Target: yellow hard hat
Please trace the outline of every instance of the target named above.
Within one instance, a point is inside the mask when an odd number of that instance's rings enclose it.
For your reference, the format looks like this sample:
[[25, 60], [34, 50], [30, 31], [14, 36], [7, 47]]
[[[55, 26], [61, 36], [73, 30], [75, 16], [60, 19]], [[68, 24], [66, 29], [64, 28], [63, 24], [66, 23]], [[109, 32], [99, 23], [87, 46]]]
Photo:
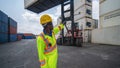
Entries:
[[52, 22], [52, 18], [47, 14], [45, 14], [41, 16], [40, 20], [40, 24], [44, 25], [42, 24], [48, 24], [46, 23]]

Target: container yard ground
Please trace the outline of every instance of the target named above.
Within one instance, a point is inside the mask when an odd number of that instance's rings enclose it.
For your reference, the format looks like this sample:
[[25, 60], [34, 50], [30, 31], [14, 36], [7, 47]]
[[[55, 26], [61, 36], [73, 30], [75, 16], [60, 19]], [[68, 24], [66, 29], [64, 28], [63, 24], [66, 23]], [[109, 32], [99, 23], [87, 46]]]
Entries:
[[[120, 68], [120, 46], [111, 46], [107, 45], [91, 44], [84, 44], [84, 45], [81, 49], [80, 47], [68, 46], [58, 46], [59, 52], [58, 68]], [[23, 40], [15, 42], [12, 42], [4, 44], [0, 44], [0, 68], [39, 68], [38, 56], [37, 55], [36, 40], [34, 39], [32, 40]]]

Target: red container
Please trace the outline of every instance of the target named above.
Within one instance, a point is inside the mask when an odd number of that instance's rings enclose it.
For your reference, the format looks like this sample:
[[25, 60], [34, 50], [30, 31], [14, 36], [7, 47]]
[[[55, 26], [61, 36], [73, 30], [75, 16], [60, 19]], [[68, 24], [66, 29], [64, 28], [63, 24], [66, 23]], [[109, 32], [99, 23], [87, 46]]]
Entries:
[[10, 26], [9, 29], [9, 34], [17, 34], [17, 28]]
[[22, 39], [22, 35], [17, 35], [17, 40], [21, 40]]
[[25, 33], [22, 35], [27, 36], [33, 36], [33, 34], [31, 33]]

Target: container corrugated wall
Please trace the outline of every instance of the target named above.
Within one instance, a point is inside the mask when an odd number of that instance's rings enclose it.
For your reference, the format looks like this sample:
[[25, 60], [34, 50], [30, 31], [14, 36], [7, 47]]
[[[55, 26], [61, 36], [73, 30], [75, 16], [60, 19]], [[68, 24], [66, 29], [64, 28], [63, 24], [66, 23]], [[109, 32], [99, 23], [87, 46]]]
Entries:
[[9, 17], [9, 21], [7, 22], [9, 22], [8, 27], [9, 31], [8, 29], [9, 38], [9, 42], [17, 41], [17, 22], [13, 20], [13, 19]]
[[0, 43], [3, 43], [8, 42], [8, 16], [4, 13], [1, 11], [0, 12]]
[[8, 34], [6, 33], [0, 33], [0, 43], [4, 43], [8, 42]]
[[17, 34], [10, 34], [9, 37], [10, 37], [9, 41], [12, 42], [17, 41]]

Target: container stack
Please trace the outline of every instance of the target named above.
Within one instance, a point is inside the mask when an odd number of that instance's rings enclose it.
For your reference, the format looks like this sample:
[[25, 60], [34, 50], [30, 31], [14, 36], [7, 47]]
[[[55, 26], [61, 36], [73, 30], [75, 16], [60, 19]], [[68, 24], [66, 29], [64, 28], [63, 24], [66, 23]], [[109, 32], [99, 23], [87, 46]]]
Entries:
[[[74, 19], [75, 17], [75, 22], [78, 22], [80, 26], [81, 26], [83, 30], [88, 30], [93, 29], [93, 25], [91, 24], [93, 24], [92, 13], [92, 0], [75, 0], [76, 5], [74, 5], [78, 7], [79, 8], [75, 8], [75, 13], [74, 11], [75, 16]], [[81, 4], [78, 3], [79, 1], [80, 3]]]
[[[83, 42], [91, 42], [91, 33], [92, 29], [95, 29], [93, 27], [94, 25], [92, 17], [92, 0], [74, 0], [74, 23], [78, 23], [79, 29], [82, 30]], [[67, 24], [66, 25], [69, 30], [73, 29], [71, 27], [71, 21], [67, 21]], [[70, 13], [68, 12], [64, 14], [66, 18], [67, 17], [70, 17]], [[66, 35], [68, 33], [66, 28], [64, 28], [64, 35]], [[68, 9], [70, 8], [69, 6]]]
[[35, 35], [31, 33], [23, 33], [24, 37], [23, 35], [23, 39], [35, 39]]
[[1, 11], [0, 12], [0, 43], [3, 43], [8, 42], [8, 16], [4, 13]]
[[12, 42], [17, 41], [17, 22], [13, 20], [13, 19], [9, 17], [8, 21], [9, 25], [8, 23], [8, 30], [9, 28], [8, 32], [9, 36], [8, 35], [9, 39], [9, 42]]
[[[74, 19], [75, 17], [75, 22], [78, 22], [81, 30], [83, 31], [82, 36], [83, 34], [83, 42], [91, 42], [91, 32], [93, 28], [93, 24], [92, 13], [92, 0], [75, 0], [76, 6], [79, 8], [75, 8], [74, 16], [75, 14]], [[78, 3], [79, 1], [80, 3], [81, 4]]]

